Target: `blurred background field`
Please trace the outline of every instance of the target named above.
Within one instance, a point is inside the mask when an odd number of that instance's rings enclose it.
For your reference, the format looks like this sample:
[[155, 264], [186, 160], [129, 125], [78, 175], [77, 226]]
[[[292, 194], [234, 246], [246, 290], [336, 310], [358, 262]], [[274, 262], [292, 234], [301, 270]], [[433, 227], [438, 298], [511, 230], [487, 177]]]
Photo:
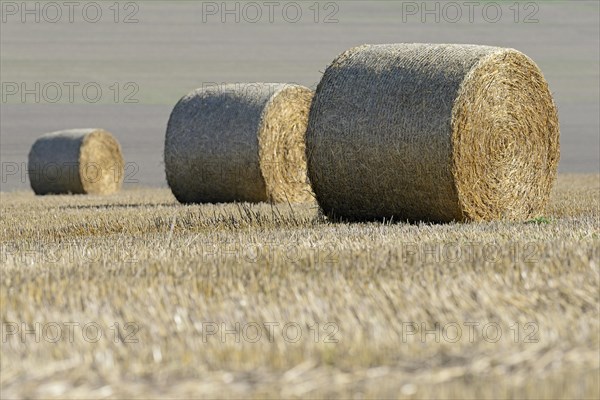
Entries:
[[[3, 163], [13, 163], [24, 173], [13, 175], [3, 169], [2, 190], [26, 189], [28, 185], [22, 164], [33, 141], [44, 132], [75, 127], [98, 127], [113, 132], [122, 144], [126, 161], [132, 163], [126, 185], [166, 186], [162, 156], [164, 134], [170, 111], [180, 97], [195, 88], [227, 82], [279, 81], [296, 83], [315, 88], [325, 67], [340, 53], [350, 47], [366, 43], [422, 42], [483, 44], [516, 48], [534, 59], [545, 74], [558, 106], [561, 125], [561, 172], [595, 172], [600, 170], [599, 139], [600, 34], [599, 3], [593, 1], [557, 1], [517, 2], [519, 13], [515, 23], [514, 2], [499, 2], [502, 14], [498, 22], [492, 23], [483, 18], [483, 6], [490, 2], [478, 2], [470, 23], [467, 8], [462, 8], [462, 17], [455, 23], [420, 14], [408, 15], [405, 1], [346, 1], [318, 3], [319, 14], [315, 23], [315, 2], [300, 2], [301, 18], [295, 23], [287, 22], [281, 11], [288, 2], [281, 2], [270, 24], [266, 7], [260, 20], [254, 23], [228, 16], [203, 14], [203, 2], [183, 1], [177, 2], [137, 1], [137, 9], [124, 7], [128, 2], [121, 2], [119, 22], [132, 13], [136, 23], [115, 23], [111, 4], [102, 2], [103, 17], [98, 23], [87, 23], [79, 17], [71, 24], [64, 18], [57, 23], [21, 23], [18, 16], [10, 16], [1, 25], [1, 82], [25, 83], [30, 89], [35, 84], [77, 82], [81, 84], [71, 103], [65, 92], [54, 105], [42, 99], [37, 104], [30, 94], [23, 103], [20, 95], [7, 96], [0, 105], [0, 155]], [[89, 103], [82, 97], [81, 86], [91, 82], [97, 83], [103, 92], [97, 103]], [[229, 2], [227, 7], [234, 8], [236, 2]], [[238, 2], [241, 11], [246, 2]]]

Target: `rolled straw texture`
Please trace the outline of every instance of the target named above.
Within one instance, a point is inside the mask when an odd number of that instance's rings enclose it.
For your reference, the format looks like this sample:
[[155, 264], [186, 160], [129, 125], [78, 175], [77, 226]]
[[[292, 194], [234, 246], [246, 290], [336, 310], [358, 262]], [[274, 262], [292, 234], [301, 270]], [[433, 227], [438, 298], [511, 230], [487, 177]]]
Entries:
[[32, 189], [37, 195], [52, 194], [110, 194], [118, 191], [122, 187], [124, 172], [124, 162], [120, 145], [111, 133], [101, 129], [86, 128], [58, 131], [43, 135], [35, 141], [30, 151], [28, 159], [28, 173]]
[[307, 134], [307, 152], [308, 174], [318, 202], [326, 214], [346, 219], [391, 219], [437, 221], [524, 220], [542, 213], [555, 180], [559, 155], [559, 127], [557, 111], [546, 81], [537, 65], [525, 55], [513, 49], [473, 45], [433, 44], [391, 44], [387, 45], [366, 45], [353, 48], [338, 56], [326, 70], [316, 92], [311, 109]]
[[172, 111], [168, 124], [165, 141], [164, 158], [167, 181], [175, 197], [182, 203], [213, 203], [238, 201], [257, 202], [302, 202], [314, 199], [306, 174], [305, 137], [309, 108], [314, 92], [307, 88], [296, 85], [272, 83], [250, 83], [219, 86], [194, 90], [179, 101]]

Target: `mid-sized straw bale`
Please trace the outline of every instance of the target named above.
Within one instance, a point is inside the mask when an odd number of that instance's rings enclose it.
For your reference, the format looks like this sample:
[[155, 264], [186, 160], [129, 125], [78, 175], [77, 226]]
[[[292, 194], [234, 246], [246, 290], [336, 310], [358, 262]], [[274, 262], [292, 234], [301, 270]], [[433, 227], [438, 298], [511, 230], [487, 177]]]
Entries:
[[66, 130], [46, 134], [37, 139], [31, 148], [28, 159], [28, 173], [32, 189], [37, 195], [52, 194], [109, 194], [118, 191], [122, 185], [124, 173], [124, 162], [120, 145], [113, 135], [105, 130], [89, 128]]
[[543, 212], [556, 176], [559, 157], [559, 127], [557, 111], [546, 81], [537, 65], [525, 55], [513, 49], [473, 45], [435, 44], [391, 44], [387, 45], [365, 45], [353, 48], [338, 56], [326, 70], [315, 94], [310, 113], [306, 147], [309, 178], [318, 203], [327, 215], [349, 220], [380, 219], [436, 221], [525, 220]]
[[195, 90], [182, 98], [173, 109], [167, 127], [164, 152], [164, 158], [167, 181], [175, 197], [182, 203], [213, 203], [238, 201], [257, 202], [304, 202], [314, 199], [306, 174], [305, 137], [309, 110], [314, 91], [298, 85], [271, 83], [247, 83], [215, 86]]

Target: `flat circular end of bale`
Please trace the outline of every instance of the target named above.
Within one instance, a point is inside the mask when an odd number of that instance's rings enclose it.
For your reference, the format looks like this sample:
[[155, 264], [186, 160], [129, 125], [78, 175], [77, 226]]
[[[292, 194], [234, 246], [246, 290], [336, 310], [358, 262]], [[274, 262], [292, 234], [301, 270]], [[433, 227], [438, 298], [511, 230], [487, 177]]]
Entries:
[[559, 125], [557, 111], [547, 84], [539, 68], [529, 57], [513, 49], [504, 49], [482, 59], [473, 67], [464, 80], [453, 108], [452, 119], [452, 171], [464, 220], [524, 220], [538, 215], [543, 212], [556, 176], [559, 157]]
[[79, 171], [84, 192], [88, 194], [110, 194], [116, 192], [121, 188], [124, 177], [124, 161], [119, 143], [109, 132], [102, 130], [95, 130], [84, 137], [80, 150], [79, 167]]
[[259, 151], [261, 166], [261, 172], [265, 182], [268, 200], [275, 203], [286, 202], [295, 203], [311, 201], [314, 197], [308, 179], [306, 169], [305, 138], [311, 101], [315, 92], [307, 88], [295, 85], [285, 85], [283, 89], [274, 94], [263, 112], [262, 123], [259, 134]]

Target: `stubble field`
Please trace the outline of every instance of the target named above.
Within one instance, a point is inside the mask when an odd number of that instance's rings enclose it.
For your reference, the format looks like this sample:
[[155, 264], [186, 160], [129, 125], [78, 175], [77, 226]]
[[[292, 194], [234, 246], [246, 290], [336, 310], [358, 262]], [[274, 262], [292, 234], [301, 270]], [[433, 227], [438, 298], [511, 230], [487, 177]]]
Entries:
[[0, 295], [2, 327], [1, 398], [94, 397], [350, 397], [597, 398], [599, 393], [599, 339], [600, 177], [596, 175], [561, 175], [545, 216], [529, 223], [426, 224], [388, 223], [338, 223], [325, 221], [314, 204], [273, 206], [244, 204], [183, 206], [177, 203], [168, 189], [130, 189], [113, 196], [35, 196], [29, 192], [1, 193], [1, 240], [2, 249]]

